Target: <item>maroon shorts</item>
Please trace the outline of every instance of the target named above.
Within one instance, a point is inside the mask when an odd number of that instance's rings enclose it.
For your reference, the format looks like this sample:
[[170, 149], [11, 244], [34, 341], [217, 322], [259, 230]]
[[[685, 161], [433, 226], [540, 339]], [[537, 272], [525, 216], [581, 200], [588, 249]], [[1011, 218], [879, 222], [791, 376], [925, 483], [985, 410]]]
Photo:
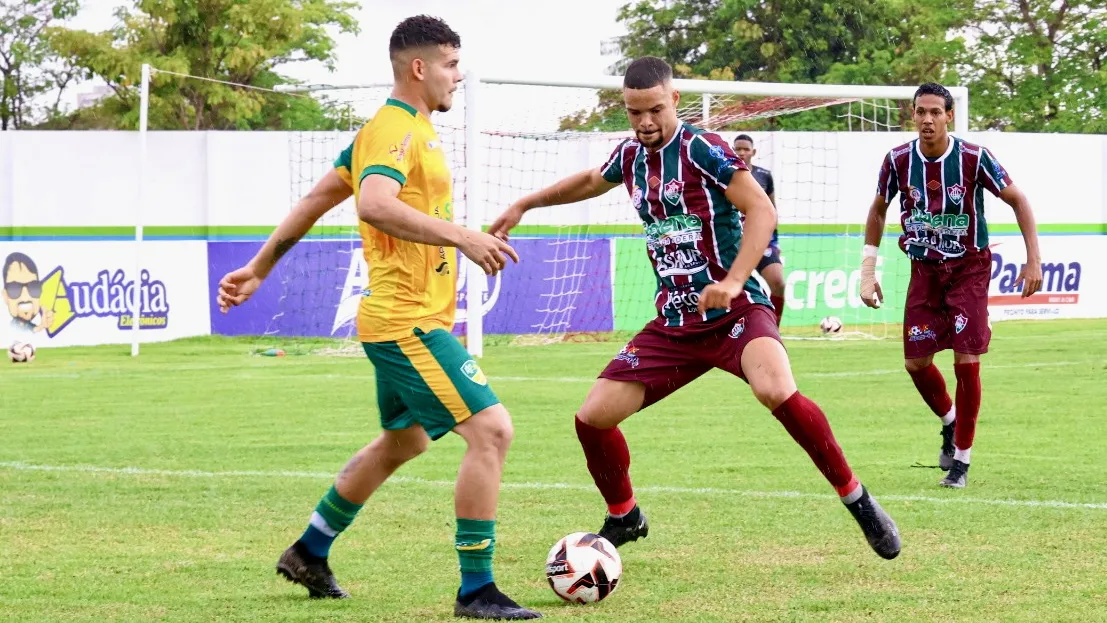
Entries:
[[905, 306], [903, 332], [905, 359], [922, 358], [950, 348], [958, 353], [979, 355], [987, 352], [992, 332], [988, 325], [988, 294], [991, 266], [991, 250], [984, 251], [967, 257], [942, 261], [911, 260], [911, 275]]
[[741, 357], [746, 345], [757, 337], [769, 337], [781, 341], [776, 322], [776, 316], [771, 308], [760, 304], [745, 304], [694, 333], [688, 333], [686, 328], [667, 328], [657, 319], [648, 323], [638, 334], [633, 337], [600, 374], [600, 378], [623, 382], [642, 382], [645, 386], [644, 409], [683, 387], [713, 368], [719, 368], [746, 380], [741, 368]]

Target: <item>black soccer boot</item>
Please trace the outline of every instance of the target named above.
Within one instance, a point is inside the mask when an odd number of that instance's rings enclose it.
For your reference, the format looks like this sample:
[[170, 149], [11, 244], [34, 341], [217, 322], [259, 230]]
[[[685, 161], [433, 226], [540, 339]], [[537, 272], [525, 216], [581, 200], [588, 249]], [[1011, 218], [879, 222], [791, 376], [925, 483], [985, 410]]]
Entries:
[[543, 617], [540, 613], [524, 608], [502, 593], [493, 582], [486, 585], [463, 599], [460, 595], [460, 588], [454, 608], [454, 616], [461, 618], [507, 620], [518, 620], [537, 619]]
[[621, 518], [615, 518], [608, 514], [601, 529], [597, 534], [611, 542], [613, 546], [617, 548], [624, 544], [647, 536], [649, 529], [647, 518], [640, 508], [636, 505], [630, 512]]
[[954, 441], [954, 436], [955, 422], [952, 422], [948, 425], [943, 425], [940, 434], [942, 438], [942, 443], [939, 458], [939, 467], [944, 471], [949, 471], [953, 463], [953, 459], [955, 450]]
[[939, 482], [939, 485], [948, 488], [964, 488], [967, 484], [967, 472], [969, 468], [969, 464], [957, 460], [953, 460], [951, 468], [945, 478]]
[[872, 549], [881, 557], [889, 560], [897, 557], [901, 550], [901, 541], [896, 524], [862, 485], [862, 496], [855, 501], [845, 505], [858, 523]]
[[327, 559], [313, 556], [299, 540], [282, 553], [276, 567], [277, 573], [283, 576], [289, 581], [307, 588], [311, 598], [347, 598], [351, 596], [338, 585], [333, 574], [328, 566]]

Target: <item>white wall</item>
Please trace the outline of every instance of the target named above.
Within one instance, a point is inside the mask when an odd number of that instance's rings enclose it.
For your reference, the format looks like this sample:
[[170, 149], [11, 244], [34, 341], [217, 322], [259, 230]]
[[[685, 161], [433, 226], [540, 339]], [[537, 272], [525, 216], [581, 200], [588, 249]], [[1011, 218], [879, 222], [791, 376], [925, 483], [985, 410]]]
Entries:
[[[143, 216], [144, 224], [167, 226], [272, 226], [286, 213], [294, 197], [308, 190], [348, 142], [351, 133], [221, 132], [151, 132], [148, 143], [151, 197]], [[123, 226], [135, 224], [138, 134], [130, 132], [10, 132], [0, 134], [0, 226]], [[755, 136], [760, 151], [754, 162], [773, 169], [783, 223], [862, 223], [875, 190], [877, 172], [884, 153], [913, 136], [905, 133], [857, 133], [766, 133]], [[1083, 135], [976, 133], [967, 138], [990, 148], [1029, 197], [1040, 223], [1107, 223], [1107, 137]], [[515, 199], [566, 174], [603, 163], [617, 141], [612, 135], [598, 134], [575, 140], [489, 136], [482, 152], [486, 222]], [[637, 224], [624, 192], [620, 188], [585, 205], [556, 207], [529, 215], [523, 224], [565, 224], [606, 223]], [[992, 223], [1014, 223], [1008, 207], [986, 194], [987, 215]], [[465, 214], [465, 168], [455, 164], [457, 216]], [[461, 154], [460, 132], [442, 136], [447, 148]], [[334, 223], [354, 224], [352, 209], [330, 217]]]

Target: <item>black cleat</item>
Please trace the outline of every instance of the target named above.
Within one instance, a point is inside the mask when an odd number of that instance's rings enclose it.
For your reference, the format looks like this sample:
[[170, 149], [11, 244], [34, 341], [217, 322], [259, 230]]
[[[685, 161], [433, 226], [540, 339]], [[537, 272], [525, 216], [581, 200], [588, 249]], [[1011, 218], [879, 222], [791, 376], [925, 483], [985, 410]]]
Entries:
[[954, 434], [955, 422], [948, 425], [943, 425], [941, 430], [942, 444], [939, 456], [939, 467], [944, 471], [949, 471], [953, 463], [953, 459], [955, 450], [954, 443]]
[[640, 508], [636, 505], [628, 514], [620, 518], [616, 518], [609, 515], [605, 518], [604, 524], [597, 534], [606, 539], [616, 548], [628, 542], [647, 537], [649, 529], [647, 518]]
[[530, 610], [519, 605], [500, 591], [493, 582], [486, 585], [464, 599], [458, 594], [454, 609], [454, 616], [462, 618], [505, 620], [516, 620], [537, 619], [543, 617], [540, 613]]
[[964, 488], [967, 484], [967, 472], [969, 468], [969, 464], [953, 459], [951, 468], [945, 478], [939, 482], [939, 485], [948, 488]]
[[863, 486], [860, 499], [845, 505], [860, 526], [869, 544], [878, 555], [888, 560], [896, 558], [901, 550], [901, 541], [896, 524]]
[[289, 581], [307, 587], [310, 598], [347, 598], [351, 596], [338, 585], [329, 567], [326, 559], [313, 556], [299, 540], [282, 553], [276, 567], [277, 573], [283, 576]]

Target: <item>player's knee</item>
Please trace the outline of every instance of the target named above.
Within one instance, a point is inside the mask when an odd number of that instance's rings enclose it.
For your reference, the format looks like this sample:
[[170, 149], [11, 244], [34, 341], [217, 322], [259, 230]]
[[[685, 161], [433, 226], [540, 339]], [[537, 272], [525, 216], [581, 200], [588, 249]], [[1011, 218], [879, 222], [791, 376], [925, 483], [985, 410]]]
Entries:
[[479, 412], [469, 419], [475, 426], [475, 432], [466, 439], [471, 446], [496, 452], [502, 455], [506, 453], [514, 438], [514, 428], [508, 411], [501, 405], [497, 405]]
[[761, 386], [752, 388], [755, 398], [764, 406], [769, 410], [773, 410], [786, 401], [797, 391], [793, 383], [778, 382], [765, 384]]
[[915, 373], [920, 372], [928, 368], [932, 362], [932, 358], [914, 358], [905, 360], [905, 368], [908, 373]]

